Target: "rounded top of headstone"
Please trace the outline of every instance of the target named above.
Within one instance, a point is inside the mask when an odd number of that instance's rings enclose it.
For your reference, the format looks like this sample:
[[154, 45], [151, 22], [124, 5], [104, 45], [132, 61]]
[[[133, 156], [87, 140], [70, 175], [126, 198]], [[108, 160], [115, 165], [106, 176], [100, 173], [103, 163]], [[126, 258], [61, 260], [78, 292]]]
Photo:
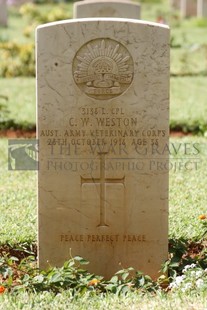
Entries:
[[154, 22], [141, 20], [125, 18], [105, 17], [92, 17], [88, 18], [79, 18], [67, 20], [52, 22], [40, 25], [36, 28], [37, 30], [43, 28], [56, 26], [66, 24], [81, 23], [82, 25], [85, 23], [103, 22], [105, 21], [107, 23], [114, 22], [138, 24], [145, 26], [161, 28], [165, 28], [169, 30], [169, 26], [168, 25]]

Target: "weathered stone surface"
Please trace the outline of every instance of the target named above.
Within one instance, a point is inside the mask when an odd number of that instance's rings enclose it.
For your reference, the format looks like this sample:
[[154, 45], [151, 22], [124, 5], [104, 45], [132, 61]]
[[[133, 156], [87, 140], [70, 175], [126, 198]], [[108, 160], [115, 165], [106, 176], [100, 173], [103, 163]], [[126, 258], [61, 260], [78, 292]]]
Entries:
[[91, 262], [87, 267], [90, 271], [108, 278], [119, 269], [131, 266], [156, 278], [161, 265], [167, 257], [168, 247], [168, 142], [169, 66], [169, 28], [163, 25], [132, 20], [102, 18], [66, 21], [40, 26], [37, 30], [37, 83], [39, 162], [40, 168], [38, 174], [39, 218], [39, 264], [42, 269], [50, 265], [60, 265], [71, 256], [80, 255]]
[[84, 1], [79, 1], [74, 3], [74, 8], [73, 17], [76, 18], [98, 17], [114, 17], [140, 19], [140, 10], [141, 8], [139, 4], [131, 2], [132, 1], [122, 0], [123, 1], [115, 0], [86, 0]]
[[5, 26], [3, 27], [7, 26], [8, 20], [7, 9], [7, 5], [6, 0], [0, 0], [0, 26]]

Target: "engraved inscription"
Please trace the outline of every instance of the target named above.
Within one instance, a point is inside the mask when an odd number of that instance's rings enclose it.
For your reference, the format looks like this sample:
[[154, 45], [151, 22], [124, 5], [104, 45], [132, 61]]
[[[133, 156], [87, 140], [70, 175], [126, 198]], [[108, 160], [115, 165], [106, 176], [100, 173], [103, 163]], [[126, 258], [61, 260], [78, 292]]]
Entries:
[[122, 94], [130, 85], [133, 79], [133, 60], [127, 49], [121, 43], [106, 37], [105, 39], [96, 39], [89, 42], [82, 46], [77, 53], [73, 61], [73, 76], [76, 83], [81, 90], [87, 95], [92, 98], [104, 100], [112, 98]]
[[146, 235], [142, 234], [132, 234], [134, 235], [127, 234], [129, 235], [123, 234], [125, 235], [115, 234], [111, 235], [107, 234], [86, 234], [88, 235], [80, 234], [71, 234], [65, 233], [67, 234], [61, 234], [60, 237], [60, 241], [63, 242], [100, 242], [98, 243], [105, 242], [110, 242], [112, 243], [121, 241], [122, 242], [127, 243], [125, 242], [135, 243], [142, 242], [146, 242]]
[[115, 179], [105, 177], [105, 167], [104, 169], [105, 161], [105, 154], [108, 154], [103, 152], [102, 153], [98, 153], [100, 156], [100, 178], [85, 178], [81, 176], [81, 185], [82, 185], [86, 183], [99, 183], [100, 185], [100, 222], [98, 226], [99, 227], [104, 226], [108, 226], [105, 222], [105, 200], [106, 202], [105, 193], [105, 184], [108, 183], [116, 183], [123, 184], [124, 186], [125, 176], [123, 178], [119, 178]]

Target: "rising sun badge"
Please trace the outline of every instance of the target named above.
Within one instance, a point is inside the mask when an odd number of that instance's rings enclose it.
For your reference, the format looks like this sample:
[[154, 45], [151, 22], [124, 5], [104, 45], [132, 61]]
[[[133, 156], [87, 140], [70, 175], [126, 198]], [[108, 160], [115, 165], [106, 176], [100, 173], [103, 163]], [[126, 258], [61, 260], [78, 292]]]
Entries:
[[121, 95], [131, 85], [133, 78], [133, 60], [126, 47], [124, 47], [121, 43], [111, 39], [106, 38], [104, 39], [98, 39], [88, 42], [79, 49], [73, 61], [73, 73], [74, 79], [79, 88], [88, 96], [96, 99], [105, 100]]

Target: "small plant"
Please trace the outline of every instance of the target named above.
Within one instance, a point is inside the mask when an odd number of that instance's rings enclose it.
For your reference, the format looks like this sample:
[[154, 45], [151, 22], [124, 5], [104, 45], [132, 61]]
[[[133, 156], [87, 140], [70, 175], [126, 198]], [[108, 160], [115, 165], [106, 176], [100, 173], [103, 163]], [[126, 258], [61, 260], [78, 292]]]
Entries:
[[118, 294], [123, 293], [121, 294], [125, 294], [131, 291], [135, 291], [137, 290], [143, 292], [153, 292], [160, 287], [157, 283], [152, 280], [149, 276], [145, 275], [141, 272], [137, 271], [136, 273], [132, 267], [118, 271], [109, 281], [106, 281], [102, 284], [106, 291]]
[[172, 282], [170, 283], [169, 288], [170, 289], [174, 291], [177, 290], [181, 290], [181, 291], [186, 293], [199, 290], [203, 291], [207, 289], [207, 269], [203, 269], [198, 265], [194, 263], [193, 263], [189, 265], [186, 265], [182, 271], [182, 275], [176, 276], [174, 277]]
[[194, 18], [193, 20], [192, 18], [192, 23], [195, 27], [206, 28], [207, 26], [207, 19], [205, 18]]
[[0, 76], [3, 77], [8, 77], [6, 78], [21, 76], [35, 76], [35, 65], [34, 44], [32, 43], [26, 44], [22, 44], [22, 45], [15, 42], [5, 42], [1, 43], [0, 41], [0, 54], [2, 61], [0, 67]]
[[142, 274], [141, 272], [135, 272], [133, 268], [129, 268], [118, 271], [111, 279], [107, 281], [103, 279], [103, 277], [92, 274], [82, 268], [82, 265], [87, 265], [89, 262], [85, 260], [81, 257], [77, 256], [65, 262], [61, 268], [52, 267], [45, 271], [41, 271], [36, 267], [36, 263], [33, 254], [21, 260], [13, 256], [9, 257], [5, 255], [0, 258], [0, 285], [4, 287], [10, 293], [22, 290], [25, 290], [33, 292], [50, 291], [56, 294], [61, 292], [64, 290], [68, 290], [71, 292], [71, 296], [76, 296], [81, 295], [86, 292], [99, 293], [103, 293], [126, 294], [132, 291], [149, 292], [154, 292], [160, 288], [159, 284], [152, 281], [150, 277]]
[[65, 8], [58, 7], [51, 10], [50, 11], [49, 13], [42, 13], [42, 12], [38, 7], [37, 5], [30, 3], [28, 3], [21, 6], [20, 10], [20, 14], [23, 16], [27, 16], [30, 22], [38, 24], [46, 23], [55, 21], [68, 19], [72, 17], [71, 16], [70, 13], [67, 12], [63, 9]]
[[23, 5], [22, 5], [20, 9], [20, 14], [24, 17], [26, 16], [29, 21], [29, 26], [26, 27], [23, 32], [26, 37], [30, 37], [31, 35], [39, 24], [43, 24], [51, 22], [69, 19], [71, 18], [71, 14], [67, 12], [64, 8], [65, 7], [57, 7], [51, 10], [47, 13], [42, 13], [42, 12], [38, 7], [38, 6], [32, 3], [27, 3]]
[[162, 271], [164, 274], [168, 274], [169, 278], [169, 280], [181, 275], [185, 269], [187, 265], [196, 264], [197, 264], [203, 269], [207, 268], [207, 258], [205, 254], [206, 252], [206, 247], [201, 242], [185, 241], [187, 240], [177, 239], [178, 240], [170, 239], [169, 242], [169, 259], [163, 264]]

